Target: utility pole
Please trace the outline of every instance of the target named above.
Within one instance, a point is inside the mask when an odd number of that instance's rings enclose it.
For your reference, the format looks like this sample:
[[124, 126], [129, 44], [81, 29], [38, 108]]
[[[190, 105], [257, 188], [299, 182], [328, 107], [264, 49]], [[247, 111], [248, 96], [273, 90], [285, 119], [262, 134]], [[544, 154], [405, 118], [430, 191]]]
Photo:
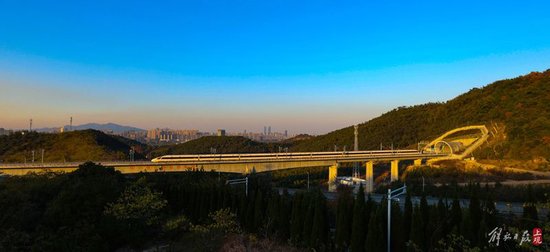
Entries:
[[401, 195], [406, 193], [406, 185], [402, 187], [394, 190], [388, 189], [387, 198], [387, 215], [388, 213], [387, 220], [387, 251], [390, 252], [391, 250], [391, 201]]
[[72, 131], [72, 128], [73, 118], [71, 115], [70, 120], [70, 124], [69, 131]]
[[359, 150], [358, 141], [358, 127], [359, 127], [358, 125], [354, 125], [354, 151], [358, 151]]
[[43, 165], [44, 161], [44, 149], [41, 149], [41, 162]]
[[32, 126], [33, 120], [31, 117], [29, 127], [29, 132], [32, 132]]
[[[358, 137], [358, 125], [354, 125], [354, 151], [358, 151], [359, 150]], [[357, 163], [354, 163], [353, 173], [353, 177], [358, 178], [359, 176], [359, 163], [355, 162]]]
[[32, 163], [34, 163], [35, 157], [35, 150], [32, 150]]
[[134, 149], [130, 149], [129, 153], [130, 159], [130, 161], [134, 161], [134, 156], [135, 152]]

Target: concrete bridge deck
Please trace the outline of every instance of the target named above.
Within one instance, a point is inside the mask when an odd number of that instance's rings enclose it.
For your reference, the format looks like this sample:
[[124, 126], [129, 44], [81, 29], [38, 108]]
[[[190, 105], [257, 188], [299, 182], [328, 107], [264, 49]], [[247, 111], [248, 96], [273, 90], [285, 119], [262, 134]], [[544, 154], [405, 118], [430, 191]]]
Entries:
[[[440, 160], [459, 160], [464, 158], [488, 140], [489, 132], [485, 125], [472, 125], [451, 130], [426, 145], [422, 151], [416, 150], [387, 150], [328, 152], [273, 153], [227, 154], [175, 155], [168, 155], [156, 158], [150, 161], [126, 162], [95, 162], [106, 166], [110, 166], [122, 173], [159, 172], [181, 172], [193, 170], [198, 170], [246, 174], [253, 172], [266, 172], [278, 170], [325, 166], [329, 168], [329, 190], [335, 188], [338, 167], [343, 163], [365, 163], [366, 191], [373, 191], [373, 172], [374, 162], [390, 162], [390, 169], [391, 181], [398, 180], [399, 162], [403, 160], [414, 160], [414, 165], [421, 165], [425, 159], [429, 162]], [[61, 172], [71, 172], [77, 169], [81, 163], [51, 163], [45, 164], [34, 163], [30, 164], [0, 164], [0, 174], [11, 175], [24, 175], [31, 172], [37, 173], [46, 171]], [[461, 132], [468, 132], [474, 130], [480, 130], [475, 138], [471, 134], [445, 139]], [[458, 153], [454, 153], [452, 144], [457, 145], [456, 141], [466, 148]], [[448, 152], [442, 147], [449, 146]]]
[[[403, 160], [414, 160], [414, 165], [420, 165], [423, 160], [446, 156], [448, 154], [434, 153], [426, 153], [416, 150], [382, 150], [380, 151], [320, 152], [284, 153], [224, 154], [180, 155], [169, 155], [156, 158], [151, 161], [125, 162], [95, 162], [106, 166], [110, 166], [125, 174], [145, 172], [183, 172], [193, 170], [198, 170], [246, 174], [253, 172], [266, 172], [278, 170], [325, 166], [329, 168], [329, 190], [335, 189], [337, 171], [341, 164], [363, 162], [366, 170], [367, 191], [373, 191], [373, 174], [374, 162], [391, 162], [391, 181], [398, 180], [398, 163]], [[24, 164], [0, 164], [0, 173], [15, 176], [48, 171], [57, 172], [71, 172], [77, 169], [81, 162], [75, 163], [48, 163], [42, 164], [38, 163]]]
[[[189, 155], [170, 155], [157, 158], [152, 161], [122, 162], [95, 162], [107, 166], [111, 166], [122, 173], [157, 172], [179, 172], [193, 170], [198, 170], [236, 173], [265, 172], [286, 169], [338, 165], [344, 163], [375, 161], [419, 160], [444, 156], [444, 154], [422, 153], [416, 150], [390, 150], [386, 151], [361, 151], [339, 152], [314, 152], [292, 153], [266, 153], [244, 154], [217, 154]], [[7, 175], [24, 175], [30, 172], [42, 172], [46, 171], [63, 172], [71, 172], [78, 168], [81, 162], [72, 162], [70, 163], [54, 163], [0, 164], [0, 172]]]

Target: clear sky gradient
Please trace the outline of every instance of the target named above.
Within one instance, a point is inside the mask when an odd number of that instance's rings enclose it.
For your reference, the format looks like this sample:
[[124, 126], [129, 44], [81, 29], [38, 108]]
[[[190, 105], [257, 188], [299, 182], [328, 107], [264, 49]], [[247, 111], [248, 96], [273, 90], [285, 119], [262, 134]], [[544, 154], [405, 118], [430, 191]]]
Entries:
[[160, 127], [193, 128], [210, 131], [220, 128], [236, 131], [262, 131], [265, 124], [278, 131], [319, 134], [368, 120], [395, 107], [450, 99], [474, 87], [479, 87], [494, 81], [550, 68], [550, 3], [546, 1], [396, 1], [172, 1], [46, 1], [0, 0], [0, 128], [27, 128], [29, 118], [33, 118], [35, 128], [66, 125], [72, 115], [76, 124], [91, 122], [112, 122], [146, 128]]

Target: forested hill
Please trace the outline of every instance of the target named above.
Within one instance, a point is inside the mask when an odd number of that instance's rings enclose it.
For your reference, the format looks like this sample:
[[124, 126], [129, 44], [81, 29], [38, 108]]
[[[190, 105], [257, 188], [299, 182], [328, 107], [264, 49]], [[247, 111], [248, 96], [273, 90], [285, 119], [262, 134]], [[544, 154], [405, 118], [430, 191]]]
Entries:
[[[466, 125], [499, 123], [504, 133], [502, 140], [475, 153], [476, 157], [483, 158], [495, 158], [528, 159], [539, 157], [550, 159], [550, 69], [543, 72], [535, 72], [515, 78], [495, 82], [482, 88], [475, 88], [466, 93], [444, 103], [432, 103], [408, 107], [401, 107], [393, 110], [360, 125], [360, 149], [379, 149], [381, 143], [385, 146], [393, 145], [398, 148], [416, 145], [418, 141], [431, 139], [451, 129]], [[295, 151], [322, 151], [333, 150], [336, 144], [340, 149], [345, 145], [350, 149], [353, 145], [354, 131], [352, 126], [300, 142], [291, 149]]]
[[144, 159], [144, 156], [140, 154], [148, 147], [135, 141], [115, 136], [108, 135], [96, 130], [84, 130], [82, 131], [74, 131], [57, 134], [40, 133], [34, 132], [17, 133], [6, 136], [0, 136], [0, 160], [3, 162], [31, 162], [32, 158], [32, 151], [35, 150], [35, 162], [41, 162], [41, 149], [44, 149], [44, 162], [58, 162], [85, 161], [89, 160], [100, 161], [125, 160], [129, 160], [129, 151], [132, 147], [136, 149], [135, 159]]
[[151, 157], [156, 157], [164, 155], [177, 154], [209, 154], [212, 150], [211, 148], [215, 149], [215, 153], [247, 153], [270, 152], [271, 150], [270, 145], [268, 144], [257, 142], [241, 136], [206, 136], [185, 143], [174, 145], [162, 146], [156, 149], [151, 152]]

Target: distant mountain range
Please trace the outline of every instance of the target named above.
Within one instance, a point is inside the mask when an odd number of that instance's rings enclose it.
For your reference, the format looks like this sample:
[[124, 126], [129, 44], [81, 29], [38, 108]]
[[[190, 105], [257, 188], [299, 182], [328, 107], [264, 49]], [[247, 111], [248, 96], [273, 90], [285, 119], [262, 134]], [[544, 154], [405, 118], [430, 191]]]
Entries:
[[[114, 133], [120, 133], [128, 131], [145, 131], [144, 129], [136, 128], [137, 127], [126, 126], [113, 123], [100, 124], [96, 123], [88, 123], [81, 125], [74, 126], [73, 125], [72, 130], [85, 130], [90, 129], [102, 131], [111, 131]], [[35, 129], [35, 131], [40, 132], [54, 132], [59, 130], [59, 128], [38, 128], [40, 129]], [[70, 127], [69, 125], [65, 125], [64, 127], [67, 131]]]

